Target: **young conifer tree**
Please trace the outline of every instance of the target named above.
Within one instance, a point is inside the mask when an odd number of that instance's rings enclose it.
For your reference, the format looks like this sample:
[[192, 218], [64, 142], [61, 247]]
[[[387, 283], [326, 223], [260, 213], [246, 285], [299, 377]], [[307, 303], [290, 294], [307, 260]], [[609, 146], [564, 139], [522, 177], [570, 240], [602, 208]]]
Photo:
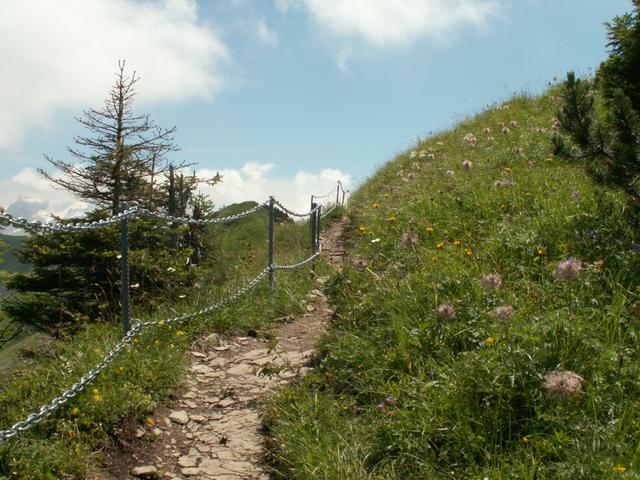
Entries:
[[37, 170], [43, 177], [72, 193], [80, 199], [93, 204], [102, 209], [109, 209], [112, 214], [118, 213], [122, 202], [135, 200], [151, 207], [155, 202], [155, 194], [158, 188], [157, 179], [170, 168], [164, 156], [169, 152], [178, 150], [173, 142], [174, 127], [167, 129], [158, 127], [147, 114], [134, 114], [133, 107], [136, 94], [135, 88], [139, 78], [134, 70], [130, 77], [125, 71], [125, 61], [119, 61], [116, 80], [102, 108], [98, 109], [91, 108], [83, 112], [83, 116], [75, 119], [90, 132], [85, 136], [77, 136], [74, 140], [75, 146], [66, 148], [73, 161], [58, 160], [46, 155], [46, 159], [64, 175], [54, 175], [42, 169]]

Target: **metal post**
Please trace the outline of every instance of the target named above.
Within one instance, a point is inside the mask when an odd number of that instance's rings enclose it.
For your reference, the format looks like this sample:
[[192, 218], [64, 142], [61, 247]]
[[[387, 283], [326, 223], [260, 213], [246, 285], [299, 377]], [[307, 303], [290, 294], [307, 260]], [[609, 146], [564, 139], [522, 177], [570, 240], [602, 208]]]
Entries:
[[337, 182], [336, 191], [336, 206], [338, 206], [339, 202], [340, 185], [341, 185], [340, 181]]
[[274, 205], [275, 201], [273, 197], [270, 197], [269, 204], [269, 249], [268, 254], [269, 280], [269, 284], [271, 288], [273, 287], [274, 275], [273, 267], [274, 261]]
[[316, 223], [317, 221], [316, 230], [316, 236], [315, 249], [314, 253], [318, 253], [320, 246], [320, 237], [321, 223], [321, 219], [322, 205], [319, 205], [316, 214]]
[[[129, 248], [128, 227], [128, 217], [124, 216], [120, 222], [120, 257], [120, 266], [121, 274], [120, 278], [121, 288], [121, 302], [122, 314], [121, 312], [123, 329], [125, 335], [129, 332], [130, 328], [129, 308], [130, 292], [130, 282], [129, 269], [128, 252]], [[122, 213], [128, 209], [127, 203], [123, 202], [121, 206]]]
[[317, 222], [316, 217], [318, 212], [314, 210], [316, 207], [316, 205], [313, 201], [311, 204], [311, 209], [313, 212], [310, 217], [311, 237], [311, 253], [314, 254], [316, 253], [316, 234]]

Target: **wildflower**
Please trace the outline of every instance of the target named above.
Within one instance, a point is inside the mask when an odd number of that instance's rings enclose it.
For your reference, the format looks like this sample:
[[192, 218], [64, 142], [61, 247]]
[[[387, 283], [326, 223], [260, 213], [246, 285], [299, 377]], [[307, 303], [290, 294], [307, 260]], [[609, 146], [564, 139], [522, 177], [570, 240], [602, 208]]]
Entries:
[[444, 248], [445, 244], [444, 242], [440, 242], [436, 244], [436, 247], [438, 250], [442, 250]]
[[431, 259], [432, 263], [437, 263], [438, 260], [436, 256], [433, 256]]
[[181, 299], [186, 298], [186, 294], [182, 294], [177, 298]]
[[559, 262], [559, 263], [556, 269], [556, 277], [561, 280], [565, 281], [572, 280], [578, 277], [582, 268], [582, 262], [572, 257], [567, 258], [569, 259]]
[[516, 120], [511, 120], [510, 124], [511, 128], [517, 128], [518, 124]]
[[505, 305], [497, 307], [493, 310], [493, 315], [496, 320], [504, 321], [512, 317], [514, 310], [513, 306], [509, 305]]
[[582, 394], [582, 384], [584, 381], [583, 377], [574, 372], [566, 370], [556, 370], [546, 374], [544, 378], [544, 386], [550, 396], [554, 398], [579, 398]]
[[490, 135], [491, 133], [491, 129], [488, 127], [486, 127], [483, 129], [483, 133], [487, 135]]
[[145, 419], [145, 423], [149, 426], [154, 426], [156, 423], [154, 419], [150, 417], [148, 417]]
[[379, 238], [374, 238], [376, 239], [373, 239], [369, 242], [372, 243], [379, 243], [381, 239]]
[[616, 473], [624, 473], [626, 470], [627, 469], [623, 466], [619, 464], [618, 464], [613, 467], [613, 471]]
[[380, 402], [377, 406], [377, 408], [381, 411], [385, 411], [385, 404], [383, 400], [382, 402]]
[[420, 169], [420, 164], [417, 162], [413, 162], [411, 165], [412, 169], [416, 171], [419, 171]]
[[454, 171], [450, 170], [448, 170], [445, 172], [447, 176], [453, 176], [455, 175]]
[[409, 158], [412, 159], [416, 157], [417, 156], [417, 152], [414, 150], [412, 150], [409, 154]]
[[173, 267], [168, 267], [166, 270], [167, 272], [172, 273], [176, 271], [177, 270]]
[[377, 202], [375, 204], [374, 202], [372, 206], [374, 209], [378, 209], [380, 206]]
[[475, 146], [477, 142], [477, 139], [473, 133], [468, 133], [464, 136], [463, 140], [471, 146]]
[[523, 436], [522, 439], [522, 443], [526, 445], [527, 444], [529, 443], [529, 439], [525, 436]]
[[355, 267], [363, 270], [367, 268], [368, 268], [368, 261], [363, 257], [356, 257], [353, 262]]
[[574, 190], [571, 195], [574, 200], [578, 200], [581, 196], [581, 192], [578, 190]]
[[496, 290], [500, 288], [502, 284], [502, 276], [498, 273], [492, 273], [484, 276], [480, 279], [480, 283], [483, 288]]
[[510, 133], [510, 129], [508, 127], [504, 126], [504, 128], [503, 126], [501, 130], [502, 132], [502, 133], [506, 135]]
[[389, 198], [390, 194], [388, 193], [384, 193], [384, 198]]
[[541, 256], [545, 256], [547, 255], [547, 251], [545, 247], [543, 246], [537, 246], [536, 251], [537, 255]]
[[385, 403], [390, 404], [394, 404], [396, 403], [396, 399], [392, 396], [394, 395], [388, 395], [385, 399]]
[[102, 398], [98, 389], [94, 388], [92, 391], [92, 397], [94, 401], [94, 402], [99, 403], [102, 401]]
[[435, 153], [431, 152], [427, 155], [427, 159], [431, 160], [435, 160]]
[[462, 165], [463, 169], [467, 170], [471, 169], [472, 165], [472, 162], [468, 160], [464, 160], [462, 163]]
[[434, 230], [433, 227], [429, 226], [425, 228], [425, 232], [431, 234], [432, 234]]
[[358, 229], [361, 234], [365, 234], [367, 230], [365, 226], [361, 225]]
[[456, 313], [454, 305], [448, 304], [442, 304], [437, 307], [436, 312], [437, 318], [441, 320], [450, 320], [454, 318]]
[[511, 187], [515, 185], [515, 182], [512, 180], [496, 180], [493, 185], [496, 187]]
[[418, 237], [417, 235], [414, 231], [404, 232], [401, 238], [401, 242], [407, 247], [415, 247], [418, 243]]
[[524, 152], [522, 148], [523, 147], [517, 147], [515, 150], [516, 157], [517, 156], [521, 156]]
[[471, 249], [467, 248], [465, 251], [465, 255], [468, 257], [472, 257], [473, 255], [473, 251]]
[[184, 336], [185, 334], [185, 332], [181, 330], [178, 330], [176, 333], [177, 336]]
[[459, 247], [461, 245], [461, 241], [459, 240], [454, 240], [453, 242], [453, 246]]
[[75, 407], [71, 409], [71, 413], [70, 411], [72, 417], [77, 417], [79, 414], [79, 408], [77, 407]]
[[491, 336], [490, 336], [485, 339], [485, 341], [486, 345], [491, 346], [493, 346], [495, 343], [495, 338]]

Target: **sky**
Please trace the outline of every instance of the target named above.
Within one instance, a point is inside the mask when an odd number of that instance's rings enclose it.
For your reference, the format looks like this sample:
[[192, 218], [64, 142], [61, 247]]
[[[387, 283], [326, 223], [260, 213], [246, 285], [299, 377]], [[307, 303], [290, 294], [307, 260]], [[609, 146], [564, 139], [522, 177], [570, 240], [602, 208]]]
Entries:
[[42, 154], [70, 162], [66, 149], [77, 135], [87, 135], [76, 120], [85, 109], [101, 107], [112, 85], [119, 60], [126, 60], [127, 69], [139, 76], [134, 112], [147, 113], [160, 127], [177, 127], [175, 141], [181, 150], [168, 155], [172, 162], [189, 161], [200, 177], [222, 174], [223, 183], [202, 189], [218, 207], [245, 200], [263, 201], [272, 194], [294, 209], [305, 210], [311, 194], [325, 194], [341, 180], [348, 190], [356, 188], [381, 166], [431, 133], [444, 130], [469, 116], [520, 93], [541, 94], [548, 84], [572, 71], [589, 76], [607, 56], [605, 22], [632, 9], [631, 0], [95, 0], [0, 0], [0, 92], [0, 204], [16, 216], [47, 221], [52, 213], [63, 217], [79, 215], [88, 206], [42, 179], [35, 169], [56, 172]]

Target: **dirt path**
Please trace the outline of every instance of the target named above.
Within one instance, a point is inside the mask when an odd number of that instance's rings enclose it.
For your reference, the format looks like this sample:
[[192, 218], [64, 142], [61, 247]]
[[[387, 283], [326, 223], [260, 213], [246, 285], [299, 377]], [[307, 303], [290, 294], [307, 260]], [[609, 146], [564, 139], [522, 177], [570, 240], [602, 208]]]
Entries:
[[[130, 467], [129, 475], [144, 478], [223, 480], [269, 479], [262, 461], [263, 445], [261, 406], [268, 395], [293, 379], [303, 375], [309, 370], [307, 364], [317, 341], [324, 331], [333, 313], [321, 289], [324, 280], [320, 278], [318, 288], [311, 291], [308, 296], [307, 313], [279, 325], [275, 334], [278, 342], [272, 351], [267, 341], [248, 337], [222, 338], [213, 334], [192, 349], [191, 377], [187, 383], [187, 390], [175, 403], [174, 408], [156, 412], [154, 427], [138, 431], [139, 436], [154, 435], [158, 440], [148, 443], [147, 450], [140, 450], [121, 466], [113, 465], [114, 469], [101, 478], [126, 478], [126, 470]], [[343, 262], [342, 236], [346, 223], [344, 218], [330, 225], [322, 235], [323, 253], [336, 268]]]

